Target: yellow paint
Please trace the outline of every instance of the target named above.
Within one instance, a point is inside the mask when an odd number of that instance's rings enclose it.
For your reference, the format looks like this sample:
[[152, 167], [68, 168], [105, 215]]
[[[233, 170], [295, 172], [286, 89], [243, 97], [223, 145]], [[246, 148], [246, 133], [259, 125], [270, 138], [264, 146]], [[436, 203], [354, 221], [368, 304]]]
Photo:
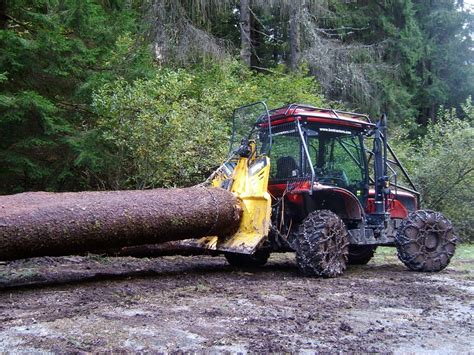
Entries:
[[226, 179], [231, 179], [230, 191], [238, 197], [242, 204], [243, 214], [239, 229], [234, 235], [226, 237], [208, 237], [202, 238], [193, 243], [196, 246], [208, 249], [248, 254], [252, 254], [267, 238], [270, 227], [271, 203], [271, 197], [268, 191], [268, 185], [270, 170], [270, 159], [265, 156], [257, 157], [255, 143], [251, 144], [252, 153], [250, 158], [239, 158], [231, 177], [226, 176], [222, 173], [217, 173], [211, 183], [213, 187], [220, 187]]

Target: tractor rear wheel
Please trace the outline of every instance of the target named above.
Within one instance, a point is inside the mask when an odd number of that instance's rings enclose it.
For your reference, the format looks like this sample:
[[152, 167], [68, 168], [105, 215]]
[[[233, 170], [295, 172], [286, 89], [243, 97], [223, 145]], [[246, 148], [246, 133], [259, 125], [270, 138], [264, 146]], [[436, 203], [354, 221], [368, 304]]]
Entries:
[[443, 270], [448, 264], [455, 251], [457, 238], [453, 230], [451, 222], [440, 213], [428, 210], [419, 210], [410, 213], [403, 221], [397, 231], [396, 242], [399, 259], [410, 269], [416, 271], [433, 272]]
[[372, 258], [376, 249], [376, 246], [368, 245], [350, 245], [349, 248], [348, 260], [348, 264], [353, 265], [364, 265], [368, 263]]
[[263, 266], [268, 260], [271, 252], [267, 249], [259, 249], [253, 254], [243, 254], [227, 252], [224, 255], [228, 263], [232, 266], [240, 268], [253, 268]]
[[298, 266], [302, 273], [309, 276], [336, 277], [342, 275], [346, 268], [348, 257], [348, 248], [349, 242], [347, 229], [343, 221], [334, 213], [328, 210], [319, 210], [310, 213], [303, 221], [292, 239], [291, 244], [296, 253], [296, 259]]

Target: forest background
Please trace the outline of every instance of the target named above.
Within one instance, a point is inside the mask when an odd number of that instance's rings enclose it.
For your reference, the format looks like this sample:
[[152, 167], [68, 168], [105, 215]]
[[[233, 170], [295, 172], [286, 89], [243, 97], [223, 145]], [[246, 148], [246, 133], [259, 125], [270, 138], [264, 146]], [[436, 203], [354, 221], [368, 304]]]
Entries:
[[453, 220], [457, 230], [464, 240], [472, 240], [474, 233], [474, 124], [473, 9], [467, 1], [447, 0], [170, 0], [0, 0], [0, 195], [37, 190], [66, 191], [188, 186], [203, 181], [212, 169], [226, 158], [233, 107], [264, 99], [271, 108], [297, 102], [369, 113], [374, 119], [387, 112], [391, 143], [412, 175], [422, 195], [424, 208], [440, 210]]

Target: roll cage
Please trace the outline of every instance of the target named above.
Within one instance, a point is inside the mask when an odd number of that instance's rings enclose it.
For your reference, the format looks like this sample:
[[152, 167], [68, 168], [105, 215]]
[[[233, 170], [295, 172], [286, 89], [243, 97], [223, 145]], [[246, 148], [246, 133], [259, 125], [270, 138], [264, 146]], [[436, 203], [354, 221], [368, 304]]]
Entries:
[[[281, 135], [292, 135], [300, 140], [298, 172], [287, 169], [292, 175], [284, 177], [288, 182], [305, 180], [310, 182], [310, 186], [314, 186], [314, 182], [334, 183], [337, 187], [337, 180], [335, 175], [333, 181], [329, 178], [321, 180], [322, 159], [318, 151], [318, 157], [311, 156], [309, 140], [314, 132], [332, 133], [336, 138], [338, 134], [344, 135], [357, 136], [363, 153], [363, 159], [357, 158], [345, 143], [338, 143], [347, 154], [348, 159], [358, 166], [364, 173], [362, 181], [367, 185], [374, 185], [376, 196], [380, 201], [385, 200], [384, 195], [397, 194], [398, 189], [412, 194], [416, 197], [419, 207], [419, 194], [412, 180], [387, 141], [386, 119], [385, 115], [376, 124], [366, 115], [352, 112], [330, 109], [295, 103], [270, 110], [264, 102], [257, 102], [248, 105], [242, 106], [234, 110], [231, 144], [231, 155], [235, 150], [235, 143], [240, 143], [239, 138], [257, 141], [259, 148], [259, 154], [271, 157], [274, 165], [276, 161], [272, 150], [275, 138]], [[238, 122], [246, 122], [248, 135], [244, 136]], [[366, 147], [367, 137], [374, 140], [372, 148]], [[408, 187], [401, 184], [399, 176], [407, 183]], [[374, 164], [372, 177], [370, 173], [370, 163]], [[248, 110], [253, 111], [252, 119], [247, 114]], [[389, 186], [393, 186], [395, 191], [389, 191]], [[380, 215], [385, 212], [379, 209]], [[338, 142], [337, 137], [332, 143]], [[352, 189], [357, 194], [357, 189]]]

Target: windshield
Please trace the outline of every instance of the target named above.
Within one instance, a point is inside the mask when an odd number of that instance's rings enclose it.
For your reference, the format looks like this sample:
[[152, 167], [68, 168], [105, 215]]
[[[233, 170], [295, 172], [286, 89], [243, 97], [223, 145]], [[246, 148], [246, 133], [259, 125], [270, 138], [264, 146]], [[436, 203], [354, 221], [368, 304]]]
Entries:
[[[366, 159], [364, 154], [362, 136], [360, 132], [307, 125], [301, 127], [301, 135], [298, 130], [297, 124], [293, 122], [288, 124], [280, 125], [272, 128], [272, 136], [273, 140], [271, 152], [272, 163], [270, 177], [275, 183], [296, 180], [310, 180], [313, 169], [315, 173], [315, 180], [322, 184], [332, 185], [345, 188], [359, 194], [360, 190], [365, 188], [367, 184], [367, 178]], [[303, 146], [305, 142], [307, 150]]]
[[351, 134], [338, 134], [322, 132], [318, 137], [311, 137], [309, 140], [309, 145], [316, 156], [315, 165], [316, 178], [320, 183], [334, 185], [353, 190], [360, 188], [366, 183], [366, 175], [365, 160], [361, 138], [359, 134], [349, 133]]
[[267, 153], [262, 149], [261, 144], [263, 140], [267, 140], [266, 149], [270, 149], [271, 145], [271, 139], [269, 140], [271, 128], [270, 124], [266, 124], [266, 128], [257, 129], [257, 123], [268, 122], [269, 118], [268, 108], [264, 102], [258, 102], [243, 106], [234, 110], [233, 114], [232, 133], [230, 140], [230, 155], [240, 146], [242, 139], [247, 139], [255, 141], [257, 148], [261, 151], [261, 155]]

